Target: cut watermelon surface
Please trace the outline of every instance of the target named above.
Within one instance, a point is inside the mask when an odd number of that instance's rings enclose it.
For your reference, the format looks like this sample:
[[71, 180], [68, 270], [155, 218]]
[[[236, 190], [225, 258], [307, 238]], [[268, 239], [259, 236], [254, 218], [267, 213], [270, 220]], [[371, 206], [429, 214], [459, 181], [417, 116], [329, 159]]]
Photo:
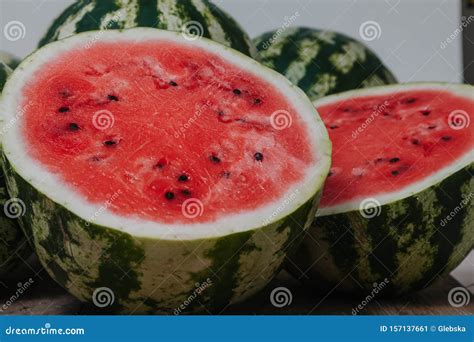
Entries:
[[[302, 181], [316, 159], [303, 119], [297, 116], [292, 120], [291, 133], [273, 128], [271, 114], [278, 111], [295, 113], [295, 107], [274, 87], [255, 76], [206, 51], [193, 47], [186, 48], [173, 42], [127, 43], [103, 43], [86, 51], [72, 50], [51, 61], [25, 89], [25, 102], [32, 100], [32, 104], [25, 113], [23, 132], [31, 154], [68, 183], [73, 185], [88, 201], [99, 203], [108, 200], [108, 196], [119, 189], [123, 192], [109, 207], [113, 211], [165, 223], [188, 220], [182, 214], [182, 204], [191, 197], [201, 201], [205, 209], [202, 214], [193, 220], [204, 222], [217, 219], [222, 212], [227, 215], [268, 204], [282, 196], [288, 187]], [[100, 120], [106, 120], [111, 127], [100, 127]]]
[[328, 130], [333, 146], [333, 165], [325, 185], [319, 211], [298, 252], [289, 264], [289, 270], [302, 280], [309, 280], [315, 287], [329, 291], [339, 290], [368, 295], [377, 287], [380, 295], [399, 295], [425, 288], [440, 276], [449, 273], [462, 261], [474, 246], [474, 206], [472, 200], [474, 189], [474, 128], [472, 124], [474, 109], [474, 87], [466, 85], [420, 83], [416, 84], [404, 84], [351, 91], [326, 97], [314, 103]]
[[419, 90], [402, 90], [388, 94], [372, 95], [346, 98], [339, 101], [319, 102], [317, 108], [326, 125], [333, 143], [333, 163], [320, 206], [324, 208], [335, 206], [357, 198], [362, 199], [369, 196], [383, 195], [389, 192], [398, 192], [402, 189], [417, 183], [460, 160], [473, 150], [474, 142], [474, 131], [472, 127], [462, 127], [469, 120], [474, 107], [474, 101], [470, 98], [448, 92], [443, 89], [424, 89], [421, 85]]
[[[293, 250], [314, 218], [324, 181], [330, 169], [331, 146], [324, 124], [305, 94], [282, 76], [238, 52], [204, 38], [190, 41], [178, 33], [145, 28], [120, 31], [86, 32], [46, 45], [24, 60], [7, 82], [1, 104], [5, 133], [3, 137], [4, 165], [9, 193], [24, 200], [27, 212], [20, 219], [22, 228], [34, 244], [38, 257], [50, 275], [80, 300], [95, 302], [96, 289], [109, 288], [115, 296], [114, 308], [129, 312], [172, 312], [178, 308], [185, 311], [216, 310], [249, 297], [264, 287], [278, 272], [287, 254]], [[213, 283], [198, 300], [182, 309], [183, 304], [203, 282]]]

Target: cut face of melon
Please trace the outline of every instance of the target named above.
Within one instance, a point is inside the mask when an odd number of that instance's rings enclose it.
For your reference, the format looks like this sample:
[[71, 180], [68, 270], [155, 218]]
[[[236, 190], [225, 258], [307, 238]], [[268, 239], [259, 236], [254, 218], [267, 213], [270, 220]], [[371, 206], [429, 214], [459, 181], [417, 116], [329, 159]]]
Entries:
[[[52, 276], [79, 299], [90, 301], [95, 288], [107, 286], [114, 290], [119, 308], [141, 312], [174, 309], [193, 291], [194, 284], [210, 277], [215, 285], [203, 301], [208, 308], [219, 308], [242, 299], [261, 289], [277, 272], [287, 252], [313, 219], [324, 179], [329, 171], [331, 147], [324, 125], [306, 96], [282, 76], [235, 51], [205, 39], [189, 42], [178, 33], [141, 28], [122, 31], [102, 32], [98, 40], [90, 44], [97, 32], [85, 33], [47, 45], [25, 60], [7, 83], [1, 105], [4, 121], [13, 123], [3, 138], [10, 193], [24, 198], [29, 209], [21, 222], [32, 235], [40, 260]], [[91, 259], [104, 259], [104, 253], [113, 264], [99, 261], [91, 266]], [[132, 270], [125, 276], [130, 282], [123, 282], [123, 270]], [[16, 115], [16, 108], [25, 108], [21, 115]]]
[[[276, 87], [219, 57], [196, 46], [187, 47], [170, 41], [153, 42], [104, 42], [83, 52], [79, 47], [52, 59], [24, 89], [24, 100], [33, 102], [24, 115], [22, 131], [30, 155], [62, 178], [91, 203], [103, 203], [116, 191], [122, 191], [109, 206], [112, 212], [163, 223], [206, 223], [265, 206], [282, 197], [290, 187], [309, 180], [319, 159], [312, 138], [304, 123], [310, 119], [298, 115], [292, 118], [291, 134], [272, 126], [272, 112], [298, 113], [296, 108]], [[183, 215], [183, 206], [191, 199], [201, 202], [202, 214], [191, 219]], [[109, 120], [110, 127], [100, 127], [100, 119]]]
[[469, 123], [474, 106], [472, 89], [468, 86], [453, 86], [454, 92], [445, 86], [424, 84], [377, 88], [368, 92], [348, 92], [341, 96], [329, 97], [315, 103], [328, 130], [334, 146], [332, 168], [325, 186], [325, 190], [320, 209], [321, 215], [355, 209], [364, 198], [371, 197], [379, 198], [381, 205], [408, 196], [434, 184], [473, 161], [474, 129]]
[[467, 85], [458, 85], [421, 83], [389, 86], [343, 93], [318, 100], [315, 104], [327, 127], [333, 144], [333, 165], [324, 189], [319, 212], [291, 265], [295, 266], [291, 270], [297, 277], [310, 280], [314, 286], [330, 291], [339, 290], [366, 294], [372, 292], [377, 283], [385, 285], [378, 295], [399, 295], [427, 287], [440, 276], [448, 273], [460, 263], [474, 246], [474, 208], [472, 200], [474, 192], [474, 127], [472, 123], [474, 108], [474, 87]]

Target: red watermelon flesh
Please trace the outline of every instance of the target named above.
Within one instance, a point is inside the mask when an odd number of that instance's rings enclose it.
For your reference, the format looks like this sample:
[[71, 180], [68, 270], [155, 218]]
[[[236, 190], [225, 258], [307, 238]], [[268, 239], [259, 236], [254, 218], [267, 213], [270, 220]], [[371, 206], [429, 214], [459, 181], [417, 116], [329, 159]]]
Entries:
[[289, 100], [274, 86], [207, 51], [170, 42], [102, 42], [87, 48], [67, 51], [54, 57], [25, 88], [25, 103], [29, 102], [24, 115], [23, 131], [31, 155], [60, 177], [89, 201], [95, 203], [107, 203], [107, 208], [119, 214], [132, 215], [162, 223], [185, 221], [182, 211], [183, 202], [192, 197], [201, 201], [205, 209], [193, 222], [213, 221], [221, 214], [236, 213], [268, 204], [284, 194], [288, 187], [302, 180], [308, 167], [315, 163], [313, 150], [308, 139], [308, 133], [302, 119], [294, 114], [289, 129], [277, 130], [272, 126], [271, 115], [276, 111], [296, 112]]
[[468, 125], [474, 109], [474, 101], [466, 97], [459, 97], [445, 90], [429, 89], [419, 89], [378, 95], [345, 97], [316, 105], [319, 112], [328, 130], [333, 146], [333, 162], [330, 174], [326, 182], [320, 208], [332, 207], [357, 198], [365, 198], [393, 192], [410, 186], [454, 163], [473, 148], [474, 142], [473, 126]]

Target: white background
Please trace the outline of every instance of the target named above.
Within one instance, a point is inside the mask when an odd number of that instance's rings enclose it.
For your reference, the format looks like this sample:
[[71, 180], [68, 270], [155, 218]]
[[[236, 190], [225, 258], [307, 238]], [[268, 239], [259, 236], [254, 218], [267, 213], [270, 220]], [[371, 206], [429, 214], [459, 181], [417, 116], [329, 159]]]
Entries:
[[[339, 31], [360, 40], [359, 29], [361, 24], [367, 21], [376, 21], [380, 27], [380, 36], [376, 39], [364, 43], [373, 49], [398, 78], [400, 82], [431, 81], [462, 82], [462, 66], [461, 35], [455, 35], [461, 20], [461, 2], [456, 0], [271, 0], [213, 0], [229, 13], [254, 37], [266, 31], [277, 29], [293, 15], [298, 14], [293, 26], [306, 26]], [[8, 41], [2, 33], [0, 37], [0, 50], [9, 52], [19, 57], [23, 57], [32, 52], [52, 21], [73, 1], [69, 0], [0, 0], [0, 26], [2, 30], [7, 23], [13, 20], [17, 20], [24, 24], [26, 30], [24, 38], [14, 41]], [[474, 251], [453, 274], [465, 285], [472, 284], [474, 280]]]

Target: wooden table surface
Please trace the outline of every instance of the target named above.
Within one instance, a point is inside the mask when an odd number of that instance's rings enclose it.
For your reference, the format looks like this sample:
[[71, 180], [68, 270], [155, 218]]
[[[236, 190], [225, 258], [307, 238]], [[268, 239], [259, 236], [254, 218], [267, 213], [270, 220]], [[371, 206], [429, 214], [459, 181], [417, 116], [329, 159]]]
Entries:
[[[286, 314], [295, 315], [351, 315], [354, 308], [361, 303], [362, 298], [356, 298], [334, 293], [328, 296], [316, 293], [305, 287], [285, 272], [281, 272], [260, 294], [248, 301], [228, 308], [221, 313], [226, 314], [265, 314], [282, 315]], [[362, 315], [474, 315], [474, 294], [468, 304], [458, 308], [451, 306], [448, 301], [448, 294], [451, 289], [461, 285], [450, 276], [439, 280], [429, 288], [407, 296], [395, 299], [375, 298], [369, 302], [367, 306], [357, 314]], [[4, 315], [63, 315], [92, 314], [103, 314], [104, 312], [88, 304], [82, 303], [70, 295], [58, 285], [42, 270], [33, 278], [34, 282], [21, 296], [0, 313]], [[283, 286], [291, 291], [292, 301], [290, 305], [280, 308], [274, 307], [270, 301], [270, 294], [273, 289]], [[0, 281], [0, 306], [6, 303], [18, 287], [18, 282], [6, 283]]]

